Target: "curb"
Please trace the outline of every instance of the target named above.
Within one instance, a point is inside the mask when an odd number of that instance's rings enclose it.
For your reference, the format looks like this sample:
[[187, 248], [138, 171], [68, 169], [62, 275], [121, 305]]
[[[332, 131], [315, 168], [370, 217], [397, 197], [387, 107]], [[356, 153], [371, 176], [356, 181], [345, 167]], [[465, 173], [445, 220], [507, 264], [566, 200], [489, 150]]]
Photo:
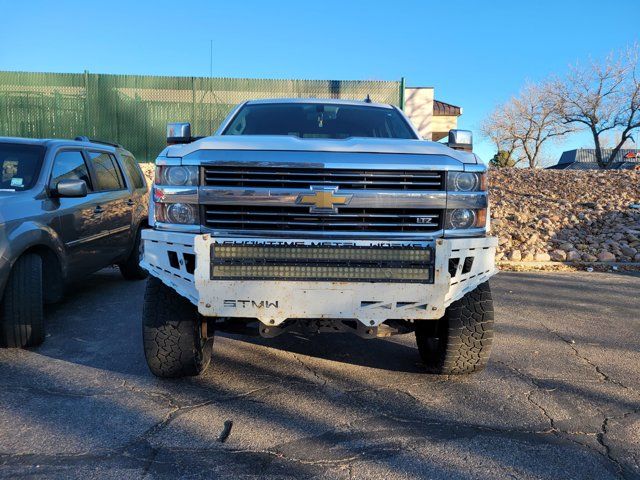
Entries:
[[574, 262], [560, 262], [556, 261], [542, 262], [527, 262], [505, 261], [497, 261], [496, 265], [515, 266], [603, 266], [636, 267], [640, 267], [640, 262], [586, 262], [582, 261]]

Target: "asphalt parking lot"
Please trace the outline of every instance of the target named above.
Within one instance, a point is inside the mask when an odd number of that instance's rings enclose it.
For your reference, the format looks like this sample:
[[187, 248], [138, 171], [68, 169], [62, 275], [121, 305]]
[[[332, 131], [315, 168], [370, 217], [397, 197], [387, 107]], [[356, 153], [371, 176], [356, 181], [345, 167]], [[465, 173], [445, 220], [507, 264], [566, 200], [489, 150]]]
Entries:
[[47, 310], [50, 334], [43, 347], [29, 351], [0, 350], [0, 478], [399, 478], [640, 478], [640, 277], [594, 273], [502, 273], [493, 280], [498, 326], [492, 361], [487, 371], [468, 377], [440, 377], [424, 374], [412, 334], [385, 340], [365, 340], [345, 334], [301, 338], [289, 335], [270, 340], [224, 334], [216, 337], [212, 366], [201, 378], [171, 381], [155, 379], [147, 370], [141, 350], [140, 312], [144, 282], [125, 283], [115, 270], [106, 269], [81, 283], [66, 301]]

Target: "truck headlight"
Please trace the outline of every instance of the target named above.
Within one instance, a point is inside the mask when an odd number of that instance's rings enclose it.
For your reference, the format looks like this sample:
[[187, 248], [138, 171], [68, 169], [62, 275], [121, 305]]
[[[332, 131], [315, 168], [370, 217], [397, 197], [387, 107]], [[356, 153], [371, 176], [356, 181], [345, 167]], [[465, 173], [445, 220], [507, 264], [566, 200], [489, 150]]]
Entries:
[[156, 222], [165, 223], [189, 225], [197, 224], [199, 219], [197, 207], [194, 205], [183, 203], [155, 203], [154, 210]]
[[484, 228], [486, 225], [486, 209], [477, 210], [460, 208], [460, 209], [447, 210], [445, 229], [459, 230], [473, 228]]
[[158, 166], [156, 169], [156, 179], [155, 183], [158, 185], [175, 186], [198, 186], [198, 166]]
[[466, 172], [449, 172], [447, 178], [447, 189], [451, 191], [471, 192], [472, 191], [482, 191], [486, 190], [486, 178], [484, 173]]

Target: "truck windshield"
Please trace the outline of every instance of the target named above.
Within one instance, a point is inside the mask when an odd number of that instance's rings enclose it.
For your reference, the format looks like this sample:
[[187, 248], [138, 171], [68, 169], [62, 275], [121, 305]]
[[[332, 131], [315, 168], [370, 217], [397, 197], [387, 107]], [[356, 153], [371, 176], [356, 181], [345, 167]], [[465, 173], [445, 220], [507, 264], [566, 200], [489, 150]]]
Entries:
[[324, 103], [275, 103], [271, 104], [248, 104], [242, 107], [224, 131], [222, 135], [284, 135], [302, 138], [341, 139], [352, 137], [363, 137], [409, 139], [417, 138], [405, 119], [395, 109], [378, 107]]
[[35, 183], [39, 175], [43, 160], [45, 151], [44, 146], [4, 143], [0, 143], [0, 166], [1, 170], [0, 183], [0, 190], [8, 191], [21, 191], [31, 188]]

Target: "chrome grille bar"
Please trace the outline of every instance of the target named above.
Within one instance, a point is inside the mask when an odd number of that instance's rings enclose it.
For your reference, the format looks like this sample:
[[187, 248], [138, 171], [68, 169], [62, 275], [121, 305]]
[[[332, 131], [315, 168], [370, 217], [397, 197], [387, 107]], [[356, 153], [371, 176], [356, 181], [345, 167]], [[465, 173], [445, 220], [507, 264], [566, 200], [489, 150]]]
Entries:
[[423, 209], [354, 209], [344, 208], [336, 215], [311, 214], [307, 207], [269, 207], [254, 205], [249, 206], [235, 205], [231, 206], [217, 205], [204, 205], [203, 210], [203, 226], [215, 230], [233, 230], [270, 231], [274, 230], [304, 232], [371, 232], [402, 233], [426, 233], [438, 231], [442, 228], [442, 211]]
[[336, 169], [316, 169], [297, 167], [289, 167], [285, 168], [248, 166], [244, 168], [233, 166], [216, 165], [204, 167], [203, 184], [207, 186], [214, 186], [219, 187], [226, 186], [272, 188], [306, 188], [310, 185], [334, 185], [344, 189], [408, 190], [439, 191], [444, 190], [444, 172], [428, 172], [416, 170], [358, 170]]

